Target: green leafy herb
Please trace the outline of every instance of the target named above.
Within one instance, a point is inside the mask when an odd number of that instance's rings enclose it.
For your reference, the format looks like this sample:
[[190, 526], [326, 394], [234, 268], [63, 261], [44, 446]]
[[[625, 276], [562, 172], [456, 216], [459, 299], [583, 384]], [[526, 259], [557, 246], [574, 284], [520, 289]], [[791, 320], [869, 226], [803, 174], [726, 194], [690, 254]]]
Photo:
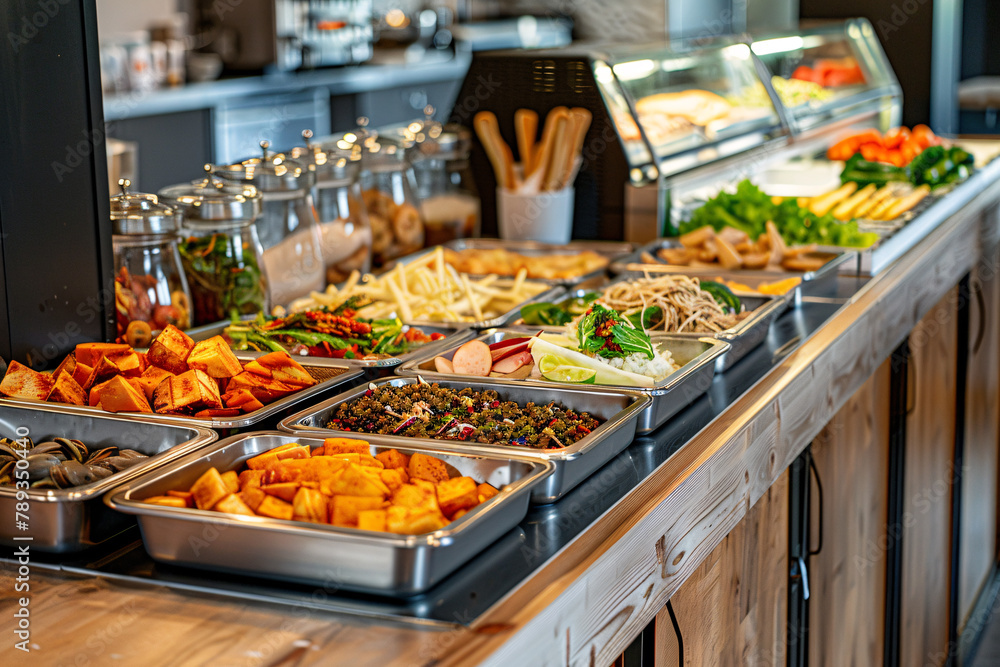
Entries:
[[590, 309], [577, 324], [577, 336], [581, 351], [587, 352], [607, 358], [623, 357], [635, 353], [640, 353], [651, 359], [655, 357], [655, 351], [649, 336], [615, 311], [607, 308], [599, 303], [594, 303]]
[[243, 246], [240, 239], [219, 233], [203, 237], [189, 237], [181, 241], [178, 248], [184, 270], [187, 276], [193, 302], [195, 324], [205, 324], [227, 319], [238, 319], [240, 315], [261, 311], [265, 304], [265, 287], [262, 280], [262, 275], [254, 254]]

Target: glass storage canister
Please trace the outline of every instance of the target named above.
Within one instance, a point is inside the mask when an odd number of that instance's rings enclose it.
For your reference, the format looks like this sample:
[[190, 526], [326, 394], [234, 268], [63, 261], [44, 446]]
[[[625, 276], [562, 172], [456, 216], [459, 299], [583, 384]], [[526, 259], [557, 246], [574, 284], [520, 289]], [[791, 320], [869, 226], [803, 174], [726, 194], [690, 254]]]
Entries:
[[429, 105], [424, 109], [425, 117], [421, 120], [415, 120], [405, 125], [383, 128], [381, 134], [406, 147], [415, 175], [416, 191], [425, 225], [425, 246], [431, 246], [462, 238], [479, 236], [481, 203], [469, 162], [472, 144], [470, 131], [457, 123], [443, 124], [434, 120], [434, 107]]
[[420, 249], [424, 246], [424, 223], [420, 212], [419, 201], [415, 195], [416, 184], [412, 166], [407, 156], [407, 145], [373, 134], [363, 138], [361, 152], [361, 172], [360, 179], [363, 199], [373, 234], [373, 263], [378, 266]]
[[115, 271], [116, 339], [139, 348], [148, 345], [154, 331], [163, 330], [169, 323], [185, 330], [191, 326], [191, 298], [182, 268], [177, 247], [180, 216], [174, 208], [159, 201], [156, 195], [127, 192], [131, 184], [128, 179], [119, 179], [122, 193], [110, 198], [110, 213]]
[[421, 210], [425, 223], [425, 245], [430, 246], [442, 244], [455, 239], [478, 237], [480, 232], [480, 219], [481, 203], [469, 162], [472, 144], [470, 130], [457, 124], [442, 124], [429, 120], [424, 122], [417, 136], [412, 158]]
[[273, 307], [280, 306], [325, 287], [325, 269], [322, 258], [320, 232], [311, 194], [315, 179], [315, 169], [310, 165], [303, 165], [289, 159], [285, 155], [268, 153], [269, 142], [261, 141], [262, 157], [249, 159], [236, 164], [212, 167], [212, 173], [228, 181], [254, 185], [262, 195], [262, 215], [257, 223], [257, 232], [263, 248], [263, 262], [268, 281], [270, 301]]
[[229, 183], [210, 175], [202, 180], [170, 186], [160, 191], [160, 198], [177, 207], [182, 217], [183, 237], [179, 245], [181, 259], [191, 290], [196, 326], [268, 311], [267, 279], [262, 260], [262, 251], [255, 224], [261, 213], [261, 195], [253, 185]]
[[372, 232], [362, 198], [358, 177], [360, 170], [360, 151], [340, 148], [335, 145], [311, 143], [312, 132], [306, 129], [302, 134], [306, 145], [287, 151], [287, 156], [297, 163], [314, 166], [316, 180], [314, 190], [315, 207], [320, 226], [322, 255], [325, 266], [325, 279], [328, 284], [337, 284], [347, 280], [353, 271], [363, 274], [370, 270], [372, 254]]

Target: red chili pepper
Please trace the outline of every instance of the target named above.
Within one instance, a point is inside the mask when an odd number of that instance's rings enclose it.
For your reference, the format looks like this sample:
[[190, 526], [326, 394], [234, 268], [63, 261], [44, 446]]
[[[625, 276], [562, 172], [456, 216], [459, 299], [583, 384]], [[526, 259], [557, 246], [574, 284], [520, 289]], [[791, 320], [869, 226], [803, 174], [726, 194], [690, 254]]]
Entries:
[[491, 405], [492, 408], [498, 408], [500, 404], [501, 403], [497, 400], [494, 400]]
[[445, 334], [444, 334], [436, 332], [430, 335], [430, 337], [431, 341], [435, 341], [440, 340], [446, 337]]
[[470, 414], [474, 413], [474, 407], [470, 406], [467, 408], [467, 412]]

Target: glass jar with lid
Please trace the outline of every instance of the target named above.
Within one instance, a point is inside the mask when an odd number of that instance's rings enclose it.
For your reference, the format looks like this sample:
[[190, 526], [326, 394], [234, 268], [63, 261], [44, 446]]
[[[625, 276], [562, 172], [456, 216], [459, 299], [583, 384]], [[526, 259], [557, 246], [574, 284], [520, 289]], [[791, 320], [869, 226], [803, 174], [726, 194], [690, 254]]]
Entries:
[[180, 225], [180, 217], [176, 209], [159, 201], [155, 194], [128, 193], [129, 179], [119, 179], [122, 193], [110, 199], [110, 212], [115, 272], [116, 339], [138, 347], [147, 346], [153, 334], [171, 324], [183, 329], [191, 327], [191, 297], [179, 257], [177, 233]]
[[257, 232], [263, 248], [263, 262], [268, 281], [270, 303], [274, 306], [283, 305], [325, 287], [325, 269], [322, 258], [320, 231], [311, 193], [315, 180], [314, 166], [300, 164], [282, 155], [269, 152], [269, 142], [261, 141], [262, 157], [245, 160], [237, 164], [212, 167], [213, 174], [231, 182], [253, 185], [261, 193], [262, 214], [257, 223]]
[[408, 149], [413, 146], [396, 138], [378, 136], [373, 133], [361, 138], [361, 171], [360, 180], [363, 198], [373, 236], [373, 264], [380, 266], [394, 259], [421, 249], [424, 245], [424, 223], [420, 211], [419, 201], [415, 195], [416, 185], [413, 169], [408, 158]]
[[431, 246], [457, 239], [476, 237], [480, 234], [481, 203], [469, 162], [472, 145], [471, 131], [457, 124], [443, 125], [431, 119], [432, 110], [428, 110], [428, 118], [421, 126], [417, 135], [412, 158], [421, 210], [425, 223], [426, 245]]
[[360, 151], [338, 147], [336, 143], [312, 144], [312, 132], [306, 129], [303, 133], [304, 145], [287, 152], [288, 157], [297, 163], [314, 166], [316, 180], [314, 190], [315, 209], [320, 225], [322, 255], [325, 267], [325, 281], [330, 284], [342, 283], [355, 271], [363, 274], [371, 269], [372, 247], [372, 232], [362, 198], [358, 177], [360, 172]]
[[230, 183], [210, 175], [202, 180], [170, 186], [159, 191], [161, 199], [176, 207], [182, 218], [182, 237], [179, 247], [181, 260], [191, 292], [195, 325], [201, 325], [234, 319], [268, 310], [268, 284], [255, 223], [261, 215], [261, 196], [255, 186], [244, 183]]

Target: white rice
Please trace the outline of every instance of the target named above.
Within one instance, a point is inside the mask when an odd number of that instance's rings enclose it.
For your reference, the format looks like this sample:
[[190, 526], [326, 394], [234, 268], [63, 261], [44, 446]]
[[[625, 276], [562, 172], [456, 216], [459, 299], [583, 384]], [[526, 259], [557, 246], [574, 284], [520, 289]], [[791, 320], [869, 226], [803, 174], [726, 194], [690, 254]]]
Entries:
[[657, 355], [652, 359], [641, 353], [633, 353], [625, 357], [607, 359], [599, 356], [593, 356], [596, 360], [615, 368], [653, 378], [657, 382], [677, 371], [680, 367], [673, 360], [670, 351], [662, 348], [657, 350]]

